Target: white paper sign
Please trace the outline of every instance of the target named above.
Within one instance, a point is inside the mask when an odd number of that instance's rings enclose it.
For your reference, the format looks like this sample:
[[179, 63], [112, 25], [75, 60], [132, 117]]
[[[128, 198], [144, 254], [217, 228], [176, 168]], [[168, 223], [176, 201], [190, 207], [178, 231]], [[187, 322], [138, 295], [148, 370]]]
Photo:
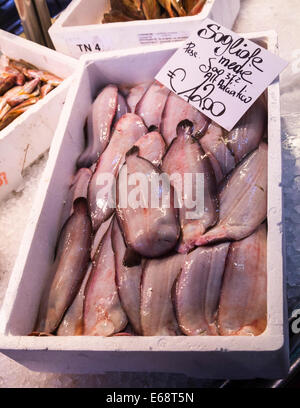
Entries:
[[231, 130], [238, 121], [260, 95], [285, 67], [288, 63], [250, 40], [246, 39], [208, 18], [199, 23], [199, 28], [197, 32], [191, 35], [162, 68], [156, 76], [156, 79], [207, 116], [227, 130]]

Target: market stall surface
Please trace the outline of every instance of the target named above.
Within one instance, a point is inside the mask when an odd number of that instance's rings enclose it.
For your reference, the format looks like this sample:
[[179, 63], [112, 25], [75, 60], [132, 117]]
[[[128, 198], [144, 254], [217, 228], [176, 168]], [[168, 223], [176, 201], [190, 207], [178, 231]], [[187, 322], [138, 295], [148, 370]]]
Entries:
[[[300, 142], [300, 49], [298, 43], [300, 32], [300, 28], [298, 24], [300, 17], [300, 5], [298, 0], [286, 0], [284, 8], [281, 0], [241, 0], [241, 9], [233, 31], [242, 32], [250, 32], [274, 29], [278, 32], [279, 36], [280, 55], [291, 63], [281, 77], [281, 109], [282, 125], [284, 210], [287, 257], [286, 261], [288, 288], [287, 292], [290, 312], [294, 309], [300, 298]], [[99, 375], [75, 375], [55, 374], [32, 372], [0, 353], [0, 388], [9, 387], [71, 387], [174, 387], [218, 387], [223, 381], [200, 380], [189, 378], [183, 375], [162, 373], [110, 373]], [[0, 305], [1, 305], [25, 227], [28, 214], [31, 208], [38, 186], [40, 177], [46, 164], [48, 155], [46, 154], [24, 173], [24, 182], [19, 191], [11, 194], [8, 199], [0, 203]]]

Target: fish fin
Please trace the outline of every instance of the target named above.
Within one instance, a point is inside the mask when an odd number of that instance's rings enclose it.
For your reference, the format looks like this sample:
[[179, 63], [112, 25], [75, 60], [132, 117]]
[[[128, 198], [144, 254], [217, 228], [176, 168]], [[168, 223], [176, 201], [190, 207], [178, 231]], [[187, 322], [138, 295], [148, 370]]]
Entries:
[[210, 244], [217, 242], [222, 242], [228, 240], [232, 240], [232, 238], [230, 235], [230, 233], [224, 225], [220, 224], [214, 227], [203, 235], [202, 235], [195, 239], [195, 244], [196, 246], [200, 246]]

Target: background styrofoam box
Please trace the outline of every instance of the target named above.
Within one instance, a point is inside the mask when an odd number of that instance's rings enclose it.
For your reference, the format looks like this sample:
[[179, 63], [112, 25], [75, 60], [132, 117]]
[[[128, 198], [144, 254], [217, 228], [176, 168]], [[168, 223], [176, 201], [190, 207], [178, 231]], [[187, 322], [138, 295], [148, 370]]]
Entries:
[[[246, 378], [259, 377], [282, 378], [288, 370], [288, 352], [285, 313], [283, 266], [282, 218], [281, 160], [279, 93], [279, 80], [275, 80], [268, 88], [268, 129], [269, 137], [268, 185], [268, 276], [267, 295], [268, 319], [266, 332], [258, 336], [196, 336], [112, 337], [108, 338], [88, 336], [60, 337], [27, 337], [33, 328], [43, 290], [53, 258], [53, 253], [61, 222], [61, 214], [71, 178], [74, 173], [76, 159], [83, 149], [82, 130], [89, 107], [100, 88], [109, 83], [135, 83], [152, 78], [176, 50], [175, 45], [160, 45], [83, 57], [80, 69], [76, 73], [74, 87], [70, 88], [60, 121], [50, 151], [49, 159], [45, 170], [9, 284], [0, 315], [0, 351], [33, 370], [72, 373], [97, 373], [109, 371], [130, 371], [175, 372], [206, 378]], [[277, 52], [277, 37], [274, 31], [244, 35], [248, 38], [265, 39], [271, 52]], [[144, 68], [137, 69], [142, 63]]]
[[168, 42], [181, 41], [187, 38], [193, 31], [197, 29], [199, 21], [209, 17], [228, 28], [231, 28], [237, 16], [240, 6], [240, 0], [207, 0], [201, 12], [195, 16], [171, 18], [154, 20], [144, 20], [129, 22], [119, 22], [115, 23], [101, 24], [103, 14], [110, 9], [110, 0], [74, 0], [61, 14], [49, 30], [51, 38], [57, 50], [67, 55], [78, 58], [85, 53], [120, 49], [137, 47], [143, 45], [162, 44]]
[[[49, 148], [58, 122], [60, 113], [62, 109], [70, 82], [70, 77], [52, 91], [36, 104], [31, 107], [0, 132], [0, 174], [5, 173], [6, 183], [3, 176], [0, 182], [0, 199], [4, 198], [6, 195], [19, 186], [22, 180], [22, 171], [33, 162], [43, 153]], [[67, 78], [72, 74], [78, 65], [78, 61], [42, 46], [4, 31], [0, 30], [0, 52], [10, 57], [18, 60], [22, 59], [35, 65], [42, 70], [48, 71], [63, 78]]]

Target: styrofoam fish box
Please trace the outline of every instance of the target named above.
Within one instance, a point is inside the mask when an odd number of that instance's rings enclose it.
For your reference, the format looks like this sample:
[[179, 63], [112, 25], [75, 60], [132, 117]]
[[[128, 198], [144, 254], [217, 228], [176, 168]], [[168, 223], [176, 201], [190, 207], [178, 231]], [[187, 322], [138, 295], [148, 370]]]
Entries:
[[[36, 104], [31, 107], [0, 132], [0, 199], [4, 198], [6, 195], [19, 186], [22, 180], [22, 171], [33, 162], [43, 153], [48, 149], [51, 143], [70, 82], [70, 78], [64, 81], [57, 88], [52, 91]], [[4, 31], [0, 29], [0, 52], [10, 57], [18, 60], [22, 59], [37, 66], [39, 69], [48, 71], [62, 78], [67, 78], [72, 74], [78, 65], [78, 61], [42, 46]]]
[[[32, 331], [37, 314], [43, 287], [53, 259], [53, 253], [59, 230], [61, 213], [71, 178], [74, 173], [76, 160], [83, 149], [82, 131], [89, 108], [98, 90], [109, 83], [123, 84], [136, 83], [153, 78], [162, 66], [176, 50], [175, 45], [167, 44], [160, 46], [153, 46], [83, 57], [73, 86], [69, 92], [52, 145], [49, 158], [9, 284], [0, 317], [0, 351], [33, 370], [72, 373], [97, 373], [109, 371], [131, 371], [176, 372], [206, 378], [244, 378], [259, 377], [282, 378], [288, 371], [288, 352], [285, 321], [282, 226], [281, 149], [280, 128], [279, 83], [277, 78], [268, 88], [268, 129], [269, 139], [268, 184], [268, 246], [267, 266], [268, 270], [267, 303], [268, 312], [266, 332], [258, 336], [204, 336], [106, 337], [88, 336], [60, 337], [31, 337], [25, 336]], [[255, 38], [266, 40], [271, 51], [277, 52], [277, 35], [272, 32], [256, 33]], [[144, 69], [136, 69], [142, 64]], [[246, 35], [250, 39], [255, 36]]]
[[208, 17], [228, 28], [232, 28], [240, 7], [240, 0], [207, 0], [201, 12], [195, 16], [150, 20], [144, 20], [103, 24], [101, 23], [104, 13], [109, 11], [110, 7], [110, 0], [73, 0], [71, 4], [63, 11], [59, 17], [49, 30], [50, 36], [57, 50], [72, 57], [79, 58], [82, 54], [87, 53], [120, 49], [171, 42], [182, 41], [190, 36], [190, 34], [197, 29], [199, 21]]

